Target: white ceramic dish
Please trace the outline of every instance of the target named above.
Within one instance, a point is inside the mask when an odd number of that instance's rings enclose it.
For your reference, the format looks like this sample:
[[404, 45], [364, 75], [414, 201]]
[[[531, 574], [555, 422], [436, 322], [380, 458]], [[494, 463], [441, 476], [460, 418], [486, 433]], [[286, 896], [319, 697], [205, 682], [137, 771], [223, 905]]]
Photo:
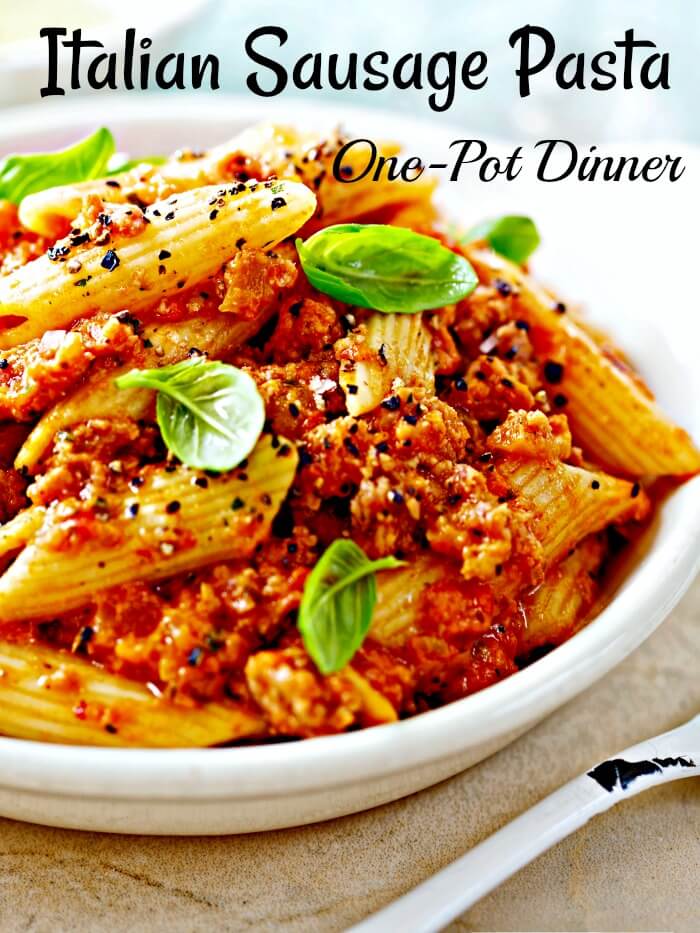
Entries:
[[[117, 750], [59, 746], [0, 738], [0, 815], [65, 827], [151, 834], [219, 834], [292, 826], [358, 811], [398, 798], [449, 777], [498, 750], [594, 682], [625, 657], [657, 627], [684, 592], [700, 565], [700, 479], [678, 490], [663, 506], [648, 546], [606, 610], [580, 634], [526, 670], [478, 694], [416, 718], [355, 733], [275, 746], [201, 750]], [[594, 320], [605, 325], [631, 354], [669, 412], [700, 438], [700, 379], [696, 362], [697, 308], [690, 305], [688, 284], [696, 259], [685, 206], [698, 200], [687, 179], [700, 170], [700, 152], [686, 148], [682, 154], [693, 163], [682, 182], [671, 186], [536, 184], [529, 171], [512, 183], [446, 185], [440, 195], [451, 215], [474, 220], [508, 210], [528, 212], [537, 218], [545, 239], [535, 269], [566, 293], [585, 299]], [[436, 160], [452, 139], [466, 136], [463, 130], [397, 118], [386, 114], [302, 106], [273, 107], [218, 96], [194, 101], [151, 99], [93, 101], [46, 112], [38, 108], [4, 113], [0, 130], [0, 151], [52, 148], [68, 142], [107, 120], [122, 149], [143, 153], [217, 141], [262, 116], [321, 126], [340, 119], [361, 134], [398, 138], [413, 152]], [[644, 320], [662, 326], [665, 337]]]

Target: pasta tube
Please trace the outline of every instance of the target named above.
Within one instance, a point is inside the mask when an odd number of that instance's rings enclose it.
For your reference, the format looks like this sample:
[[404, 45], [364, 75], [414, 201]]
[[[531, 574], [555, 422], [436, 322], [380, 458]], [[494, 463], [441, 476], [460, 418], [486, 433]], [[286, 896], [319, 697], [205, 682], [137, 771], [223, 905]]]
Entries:
[[[319, 227], [359, 218], [395, 206], [419, 203], [425, 208], [429, 219], [433, 212], [429, 200], [438, 180], [424, 174], [412, 182], [397, 179], [390, 182], [383, 177], [375, 182], [372, 171], [348, 184], [348, 179], [363, 175], [370, 155], [369, 146], [354, 145], [344, 155], [342, 161], [344, 182], [334, 178], [333, 163], [339, 151], [346, 141], [337, 130], [321, 136], [317, 133], [302, 133], [291, 127], [272, 124], [253, 126], [236, 139], [242, 151], [255, 154], [264, 168], [282, 178], [301, 180], [315, 191], [318, 201], [318, 209], [304, 232], [308, 234]], [[381, 141], [376, 144], [378, 157], [390, 159], [400, 151], [400, 146], [394, 143]]]
[[[20, 203], [19, 218], [28, 229], [49, 237], [60, 235], [61, 229], [79, 214], [86, 196], [96, 195], [106, 202], [124, 203], [135, 197], [137, 203], [145, 204], [205, 185], [230, 182], [241, 170], [255, 177], [274, 175], [294, 181], [302, 181], [316, 193], [324, 223], [335, 223], [393, 205], [422, 202], [429, 211], [429, 197], [437, 182], [423, 175], [413, 182], [373, 180], [371, 172], [364, 178], [351, 184], [336, 181], [331, 170], [331, 163], [342, 142], [336, 131], [324, 135], [299, 132], [290, 127], [261, 122], [198, 157], [184, 151], [156, 167], [145, 163], [111, 177], [47, 189], [28, 196]], [[367, 163], [368, 150], [355, 146], [344, 159], [342, 164], [354, 175], [361, 174]], [[400, 146], [390, 143], [378, 143], [378, 156], [389, 158], [397, 154]]]
[[393, 722], [398, 719], [397, 712], [387, 698], [374, 688], [365, 677], [353, 668], [349, 666], [342, 670], [342, 677], [350, 683], [361, 699], [363, 715], [375, 723]]
[[547, 463], [539, 460], [511, 459], [506, 458], [498, 464], [498, 470], [533, 512], [533, 531], [542, 544], [545, 563], [550, 565], [560, 559], [582, 539], [614, 522], [643, 519], [648, 513], [650, 506], [648, 497], [637, 485], [600, 472], [594, 472], [562, 463]]
[[540, 411], [511, 411], [506, 420], [494, 429], [487, 442], [493, 465], [529, 511], [532, 530], [542, 546], [542, 554], [546, 566], [556, 562], [585, 537], [613, 523], [644, 519], [649, 514], [651, 503], [640, 485], [600, 472], [595, 472], [563, 462], [571, 456], [571, 438], [565, 418], [556, 415], [550, 420]]
[[38, 336], [46, 330], [65, 327], [78, 318], [89, 316], [98, 310], [113, 312], [125, 308], [135, 312], [200, 281], [215, 273], [242, 245], [267, 248], [295, 232], [313, 213], [316, 198], [307, 187], [293, 182], [277, 182], [227, 188], [204, 187], [153, 205], [145, 214], [150, 223], [135, 236], [116, 235], [109, 246], [86, 245], [80, 252], [80, 270], [70, 273], [71, 263], [52, 261], [47, 254], [0, 279], [0, 348], [7, 348]]
[[388, 722], [397, 720], [397, 713], [389, 700], [373, 686], [363, 674], [348, 665], [330, 676], [323, 676], [318, 671], [310, 657], [301, 646], [258, 651], [250, 655], [245, 666], [246, 682], [251, 694], [264, 713], [269, 730], [276, 735], [309, 736], [342, 731], [360, 720], [363, 724]]
[[527, 623], [522, 639], [523, 646], [526, 651], [545, 644], [557, 644], [567, 638], [584, 623], [586, 615], [594, 603], [599, 589], [594, 576], [600, 567], [605, 551], [604, 542], [600, 536], [590, 536], [582, 541], [572, 554], [551, 568], [546, 575], [544, 581], [535, 592], [522, 602]]
[[687, 433], [671, 421], [632, 375], [614, 359], [604, 353], [591, 336], [566, 314], [558, 312], [558, 303], [518, 267], [477, 243], [464, 249], [482, 282], [493, 283], [497, 278], [509, 284], [513, 290], [516, 315], [530, 325], [536, 343], [538, 336], [564, 353], [565, 361], [555, 393], [561, 402], [577, 442], [598, 462], [613, 470], [633, 476], [686, 475], [700, 471], [700, 453]]
[[356, 331], [343, 342], [344, 347], [339, 355], [341, 360], [339, 381], [346, 397], [346, 404], [349, 414], [356, 416], [367, 412], [376, 407], [389, 392], [396, 378], [406, 385], [417, 384], [432, 390], [434, 383], [434, 361], [431, 346], [431, 338], [420, 314], [387, 314], [375, 312], [367, 320], [363, 331]]
[[86, 745], [174, 747], [210, 746], [232, 741], [264, 732], [264, 723], [258, 715], [241, 707], [214, 703], [188, 708], [163, 701], [142, 685], [107, 672], [67, 653], [47, 649], [35, 644], [23, 646], [0, 641], [0, 732], [5, 735], [25, 739]]
[[[383, 177], [375, 181], [373, 171], [351, 183], [336, 180], [331, 166], [337, 151], [345, 140], [335, 139], [325, 144], [330, 154], [321, 157], [315, 178], [308, 180], [317, 192], [319, 208], [307, 232], [319, 227], [365, 217], [376, 212], [405, 205], [420, 204], [423, 209], [423, 221], [430, 221], [434, 213], [430, 200], [438, 180], [425, 174], [410, 182], [399, 179], [390, 182]], [[361, 175], [366, 169], [370, 154], [368, 148], [355, 145], [342, 157], [342, 169], [349, 179]], [[377, 158], [393, 159], [400, 151], [400, 146], [390, 142], [377, 142]]]
[[448, 569], [446, 563], [433, 558], [419, 558], [408, 566], [387, 572], [380, 572], [376, 574], [377, 590], [377, 600], [372, 618], [370, 633], [371, 637], [387, 646], [402, 645], [410, 635], [416, 633], [419, 616], [419, 603], [422, 590], [428, 585], [443, 577]]
[[125, 172], [121, 172], [107, 178], [93, 179], [74, 184], [48, 188], [25, 197], [19, 207], [19, 218], [24, 227], [51, 238], [81, 212], [85, 197], [91, 195], [112, 203], [128, 203], [135, 197], [136, 203], [149, 205], [158, 200], [165, 200], [175, 194], [204, 186], [230, 182], [234, 177], [237, 169], [246, 166], [250, 157], [262, 163], [263, 173], [281, 175], [279, 168], [289, 162], [282, 145], [276, 126], [262, 123], [248, 128], [230, 139], [202, 154], [180, 151], [158, 166], [142, 163]]
[[141, 332], [144, 342], [139, 355], [131, 360], [129, 365], [115, 369], [94, 371], [75, 392], [55, 405], [45, 413], [26, 439], [16, 457], [15, 465], [18, 469], [34, 467], [49, 446], [58, 431], [91, 419], [109, 417], [126, 417], [136, 420], [147, 417], [153, 407], [153, 397], [151, 392], [132, 388], [118, 389], [114, 383], [117, 378], [134, 367], [145, 368], [164, 366], [184, 360], [193, 348], [214, 358], [219, 358], [228, 351], [239, 346], [255, 334], [271, 314], [268, 308], [252, 320], [237, 320], [230, 316], [218, 315], [213, 318], [194, 318], [179, 322], [161, 322], [145, 326]]
[[0, 579], [0, 620], [36, 618], [89, 604], [97, 591], [135, 580], [156, 580], [215, 561], [250, 556], [257, 543], [265, 538], [294, 477], [298, 457], [295, 449], [288, 443], [265, 436], [258, 443], [245, 467], [211, 478], [184, 466], [145, 469], [136, 493], [125, 498], [105, 496], [100, 506], [100, 517], [69, 501], [55, 503], [48, 507], [42, 525]]
[[0, 558], [23, 546], [30, 540], [43, 523], [45, 510], [42, 506], [31, 506], [17, 514], [12, 520], [4, 524], [0, 524]]
[[25, 197], [19, 205], [19, 219], [25, 227], [44, 236], [53, 237], [60, 234], [62, 227], [80, 214], [85, 198], [90, 195], [100, 197], [104, 202], [127, 203], [132, 196], [137, 196], [137, 203], [149, 204], [181, 192], [227, 180], [220, 170], [221, 162], [237, 150], [235, 138], [198, 157], [175, 156], [157, 167], [145, 162], [109, 178], [95, 179], [73, 184], [48, 188]]

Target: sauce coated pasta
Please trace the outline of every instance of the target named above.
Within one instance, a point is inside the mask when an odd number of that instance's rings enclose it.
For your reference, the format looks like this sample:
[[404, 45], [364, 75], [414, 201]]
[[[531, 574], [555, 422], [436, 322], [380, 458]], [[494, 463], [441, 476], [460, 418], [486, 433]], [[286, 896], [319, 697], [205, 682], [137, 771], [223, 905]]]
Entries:
[[[438, 217], [431, 202], [432, 182], [337, 182], [329, 169], [342, 137], [315, 138], [284, 127], [260, 125], [203, 154], [184, 150], [169, 159], [128, 164], [110, 175], [107, 161], [83, 168], [92, 142], [44, 157], [42, 182], [27, 174], [40, 156], [12, 157], [12, 172], [0, 170], [0, 478], [0, 732], [22, 738], [101, 745], [192, 746], [319, 736], [410, 717], [489, 687], [576, 633], [594, 612], [611, 558], [649, 520], [654, 480], [680, 481], [700, 471], [700, 454], [686, 433], [667, 419], [625, 357], [531, 276], [527, 263], [539, 235], [527, 217], [498, 218], [457, 234]], [[111, 135], [100, 130], [100, 158], [108, 159]]]

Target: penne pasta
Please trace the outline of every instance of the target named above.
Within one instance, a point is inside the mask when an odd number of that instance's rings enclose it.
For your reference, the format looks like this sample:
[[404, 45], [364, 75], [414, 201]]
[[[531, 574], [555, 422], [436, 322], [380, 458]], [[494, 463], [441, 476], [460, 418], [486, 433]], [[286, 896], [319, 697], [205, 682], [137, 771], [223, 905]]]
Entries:
[[[68, 223], [79, 215], [86, 197], [93, 196], [112, 203], [134, 203], [146, 205], [195, 188], [230, 182], [244, 174], [249, 177], [274, 177], [304, 182], [317, 194], [319, 206], [318, 215], [325, 223], [335, 223], [364, 215], [391, 205], [422, 203], [424, 219], [431, 219], [434, 213], [428, 200], [436, 182], [424, 174], [413, 182], [374, 180], [371, 174], [351, 184], [335, 180], [332, 171], [332, 160], [343, 141], [335, 130], [324, 137], [316, 133], [301, 133], [290, 127], [261, 122], [199, 156], [183, 151], [157, 167], [145, 163], [106, 179], [95, 179], [76, 184], [50, 188], [28, 196], [20, 203], [19, 218], [29, 230], [51, 237], [62, 235]], [[351, 176], [361, 174], [367, 164], [367, 148], [355, 146], [342, 161]], [[391, 143], [377, 143], [378, 155], [389, 159], [399, 153], [399, 146]]]
[[[184, 466], [145, 470], [142, 483], [134, 495], [103, 497], [100, 519], [69, 502], [58, 502], [48, 507], [41, 526], [0, 579], [0, 620], [35, 618], [89, 604], [95, 592], [134, 580], [156, 580], [215, 561], [249, 556], [269, 532], [270, 525], [291, 484], [298, 460], [295, 448], [283, 441], [264, 436], [251, 454], [247, 466], [210, 479]], [[177, 503], [177, 510], [169, 509], [170, 503]]]
[[686, 432], [666, 417], [636, 377], [614, 359], [602, 352], [593, 339], [568, 315], [560, 312], [560, 304], [518, 267], [479, 244], [472, 244], [464, 249], [483, 283], [492, 283], [500, 279], [513, 289], [516, 315], [532, 327], [533, 339], [544, 344], [545, 349], [558, 348], [564, 356], [561, 379], [554, 393], [566, 414], [577, 441], [592, 458], [612, 470], [633, 476], [688, 475], [700, 470], [700, 453]]
[[[421, 203], [431, 218], [433, 213], [429, 200], [436, 181], [424, 174], [411, 183], [399, 178], [389, 183], [383, 178], [375, 182], [372, 171], [352, 182], [336, 180], [333, 173], [333, 160], [347, 140], [337, 129], [322, 135], [317, 132], [301, 132], [294, 127], [262, 122], [251, 127], [223, 145], [211, 150], [201, 161], [213, 180], [230, 176], [237, 152], [250, 153], [264, 175], [305, 182], [317, 195], [318, 206], [310, 227], [345, 222], [394, 205]], [[364, 173], [370, 153], [369, 147], [355, 145], [343, 156], [344, 178], [352, 179]], [[377, 141], [377, 156], [392, 159], [401, 149], [396, 143]], [[183, 169], [170, 164], [166, 170], [170, 179]]]
[[210, 276], [244, 244], [255, 247], [269, 247], [292, 234], [312, 215], [316, 201], [309, 188], [289, 181], [244, 186], [200, 188], [164, 202], [159, 202], [147, 211], [148, 225], [135, 236], [115, 236], [107, 247], [87, 243], [79, 253], [79, 272], [69, 272], [70, 262], [52, 261], [47, 254], [0, 279], [0, 349], [30, 340], [47, 330], [65, 327], [78, 318], [88, 316], [98, 311], [112, 312], [127, 308], [133, 313]]
[[0, 524], [0, 558], [1, 558], [24, 546], [40, 528], [44, 521], [45, 511], [44, 507], [32, 506], [20, 512], [10, 521], [4, 524]]
[[498, 464], [499, 471], [532, 512], [534, 532], [542, 544], [545, 564], [550, 565], [563, 557], [582, 539], [612, 523], [643, 519], [648, 514], [650, 503], [645, 493], [632, 483], [599, 472], [595, 473], [562, 463], [544, 464], [537, 460], [514, 459], [503, 459]]
[[[201, 154], [183, 150], [159, 165], [140, 164], [117, 175], [37, 192], [0, 211], [0, 608], [0, 733], [27, 739], [114, 746], [207, 746], [242, 740], [307, 739], [396, 721], [490, 687], [575, 633], [600, 608], [635, 555], [616, 556], [651, 512], [651, 493], [700, 470], [700, 454], [688, 436], [663, 415], [629, 362], [517, 266], [477, 241], [462, 247], [437, 223], [428, 175], [405, 182], [395, 145], [262, 123]], [[540, 237], [530, 218], [508, 215], [479, 226], [499, 250], [525, 263]], [[15, 201], [36, 186], [35, 166], [47, 166], [47, 177], [64, 178], [65, 152], [13, 162]], [[84, 177], [102, 170], [97, 159], [66, 177]], [[311, 246], [294, 240], [321, 230]]]
[[[336, 139], [326, 143], [325, 148], [329, 151], [327, 156], [321, 155], [316, 177], [310, 181], [317, 190], [319, 207], [314, 218], [310, 223], [308, 232], [319, 227], [365, 217], [379, 211], [415, 204], [421, 204], [423, 219], [431, 220], [433, 215], [429, 199], [435, 187], [435, 180], [424, 174], [412, 182], [396, 179], [390, 182], [383, 177], [376, 181], [372, 172], [364, 173], [368, 164], [369, 148], [355, 145], [342, 158], [343, 177], [355, 180], [350, 183], [335, 179], [332, 169], [333, 159], [344, 140]], [[400, 147], [395, 143], [377, 142], [377, 157], [389, 160], [399, 153]]]
[[388, 393], [396, 380], [405, 385], [423, 385], [432, 390], [434, 386], [434, 361], [431, 346], [431, 338], [420, 314], [387, 314], [376, 312], [371, 314], [364, 326], [351, 334], [343, 343], [343, 348], [338, 354], [340, 361], [339, 383], [344, 391], [348, 413], [355, 416], [366, 413], [377, 406]]
[[130, 365], [112, 369], [94, 371], [76, 391], [52, 407], [37, 423], [18, 452], [15, 462], [16, 469], [31, 469], [37, 464], [59, 431], [94, 418], [125, 417], [137, 420], [147, 417], [153, 411], [153, 396], [151, 392], [133, 388], [117, 389], [115, 380], [135, 366], [152, 367], [172, 364], [186, 358], [193, 348], [215, 358], [235, 348], [254, 335], [271, 315], [267, 310], [250, 320], [239, 320], [222, 314], [212, 318], [194, 318], [179, 322], [164, 321], [144, 326], [141, 332], [143, 343], [137, 356], [132, 359]]
[[292, 131], [281, 131], [273, 125], [262, 123], [246, 129], [239, 134], [201, 154], [196, 154], [183, 149], [156, 167], [145, 162], [107, 178], [93, 179], [70, 185], [52, 187], [25, 197], [19, 206], [19, 218], [23, 225], [34, 232], [51, 237], [59, 235], [67, 223], [76, 218], [82, 209], [86, 197], [93, 196], [109, 203], [150, 205], [159, 200], [165, 200], [173, 195], [196, 188], [238, 180], [239, 170], [248, 167], [251, 157], [260, 162], [264, 175], [273, 174], [280, 176], [278, 169], [289, 161], [278, 137], [283, 132], [285, 140]]
[[372, 686], [366, 678], [349, 665], [343, 670], [342, 675], [352, 686], [360, 697], [364, 716], [369, 720], [376, 723], [392, 722], [398, 719], [396, 711], [389, 701], [377, 690]]
[[148, 205], [178, 193], [228, 180], [220, 173], [220, 163], [226, 155], [231, 155], [236, 139], [198, 158], [171, 158], [161, 165], [153, 166], [145, 162], [108, 178], [94, 179], [74, 184], [49, 188], [24, 197], [19, 207], [19, 219], [26, 228], [42, 235], [50, 237], [60, 236], [66, 225], [78, 216], [87, 196], [97, 197], [106, 203], [119, 204], [135, 203]]
[[370, 636], [386, 646], [399, 646], [417, 631], [420, 598], [423, 588], [450, 573], [449, 563], [436, 558], [428, 557], [419, 559], [400, 569], [377, 574], [377, 601], [374, 609], [370, 631]]
[[523, 600], [523, 609], [527, 623], [522, 638], [524, 652], [548, 644], [558, 644], [581, 627], [586, 619], [586, 614], [593, 605], [600, 587], [595, 577], [605, 555], [605, 545], [602, 537], [593, 535], [583, 540], [571, 554], [548, 571], [543, 582], [534, 592]]
[[265, 724], [259, 715], [238, 705], [217, 703], [188, 707], [161, 700], [145, 686], [107, 672], [70, 654], [32, 645], [21, 645], [0, 641], [0, 731], [5, 735], [17, 738], [84, 745], [114, 746], [191, 747], [215, 745], [244, 738], [262, 732]]
[[245, 678], [249, 690], [278, 735], [302, 735], [309, 736], [341, 731], [356, 723], [368, 725], [395, 721], [399, 716], [389, 700], [372, 685], [366, 677], [349, 664], [327, 678], [320, 675], [301, 645], [281, 649], [259, 651], [250, 657], [245, 668]]

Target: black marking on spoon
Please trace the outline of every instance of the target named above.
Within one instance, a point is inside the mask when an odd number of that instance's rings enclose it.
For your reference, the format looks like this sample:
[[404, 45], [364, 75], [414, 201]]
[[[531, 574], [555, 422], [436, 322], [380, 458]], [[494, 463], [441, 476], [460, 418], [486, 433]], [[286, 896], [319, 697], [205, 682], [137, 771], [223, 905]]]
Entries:
[[692, 759], [685, 757], [674, 757], [669, 758], [657, 758], [651, 759], [663, 768], [672, 767], [695, 767], [695, 763]]
[[664, 769], [671, 767], [679, 767], [688, 768], [695, 767], [695, 763], [692, 759], [686, 757], [658, 758], [636, 762], [631, 762], [618, 758], [605, 761], [586, 773], [606, 790], [611, 793], [618, 785], [624, 792], [638, 777], [658, 773], [662, 773]]

